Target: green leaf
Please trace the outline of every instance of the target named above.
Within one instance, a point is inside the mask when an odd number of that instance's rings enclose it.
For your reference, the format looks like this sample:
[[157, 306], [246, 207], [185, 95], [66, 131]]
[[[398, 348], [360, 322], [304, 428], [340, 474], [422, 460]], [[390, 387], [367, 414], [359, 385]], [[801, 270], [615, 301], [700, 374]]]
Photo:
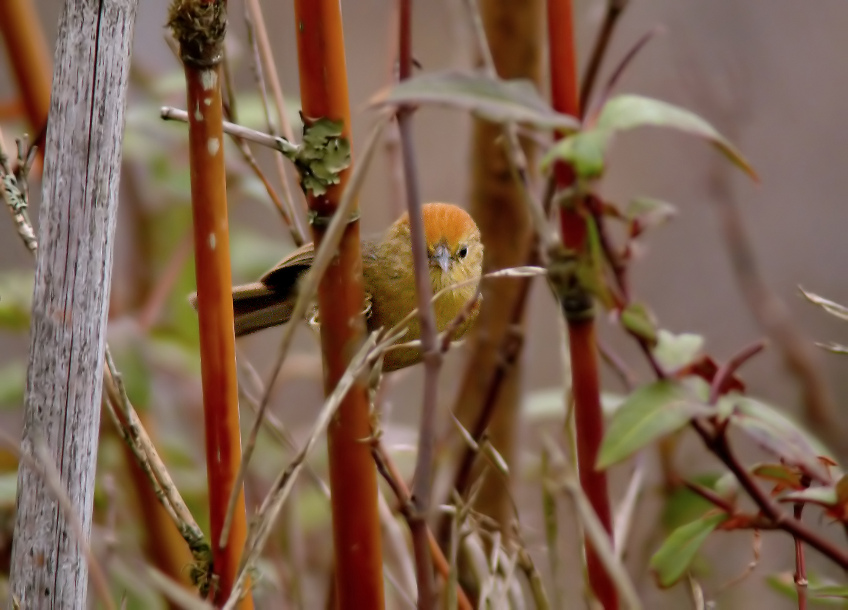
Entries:
[[830, 314], [840, 319], [848, 321], [848, 308], [842, 305], [810, 292], [808, 292], [801, 287], [799, 288], [804, 297], [808, 299], [812, 303], [820, 307]]
[[0, 274], [0, 329], [15, 331], [24, 331], [29, 329], [33, 287], [33, 274], [28, 272], [12, 271], [7, 271]]
[[[686, 486], [680, 485], [674, 487], [665, 502], [661, 518], [661, 522], [666, 530], [672, 531], [703, 516], [714, 508], [713, 504]], [[709, 489], [714, 489], [720, 477], [717, 473], [707, 473], [691, 478], [693, 483]]]
[[694, 113], [665, 102], [638, 95], [627, 94], [610, 99], [604, 106], [598, 117], [595, 128], [610, 133], [633, 129], [638, 127], [653, 126], [671, 128], [705, 139], [715, 146], [736, 165], [751, 177], [757, 180], [757, 175], [738, 150], [706, 121]]
[[606, 152], [614, 136], [619, 132], [645, 126], [655, 126], [675, 129], [704, 139], [715, 146], [736, 165], [754, 179], [758, 179], [756, 173], [736, 148], [707, 122], [695, 114], [665, 102], [637, 95], [623, 95], [610, 99], [603, 107], [594, 125], [578, 133], [565, 138], [553, 146], [544, 157], [542, 161], [543, 168], [547, 168], [556, 160], [563, 160], [569, 163], [580, 177], [590, 179], [599, 177], [603, 172]]
[[818, 458], [824, 456], [833, 459], [832, 455], [823, 444], [808, 433], [797, 423], [770, 405], [749, 397], [736, 396], [732, 398], [734, 408], [729, 417], [732, 423], [764, 449], [778, 456], [787, 464], [799, 467], [812, 476], [820, 480], [828, 480], [827, 474]]
[[659, 585], [664, 588], [670, 587], [678, 581], [686, 572], [697, 552], [709, 534], [728, 518], [725, 513], [706, 516], [678, 528], [667, 538], [661, 547], [651, 558], [650, 565], [657, 578]]
[[653, 350], [653, 354], [662, 368], [669, 371], [681, 368], [692, 362], [699, 355], [704, 344], [704, 338], [698, 334], [686, 333], [676, 335], [664, 329], [660, 329], [657, 333], [657, 343]]
[[599, 178], [604, 172], [606, 151], [609, 139], [609, 134], [595, 130], [591, 130], [574, 134], [562, 139], [545, 154], [542, 160], [542, 171], [547, 171], [552, 163], [558, 160], [564, 161], [572, 167], [577, 175], [585, 179], [592, 179]]
[[648, 344], [653, 345], [657, 343], [657, 331], [651, 315], [646, 306], [640, 303], [632, 302], [620, 313], [620, 321], [623, 327], [632, 334], [648, 342]]
[[601, 446], [598, 459], [597, 468], [604, 469], [626, 458], [653, 441], [680, 429], [696, 417], [713, 412], [710, 408], [693, 399], [682, 385], [673, 381], [663, 380], [643, 386], [632, 393], [618, 409], [613, 416]]
[[579, 123], [575, 118], [556, 112], [539, 94], [534, 84], [527, 79], [507, 80], [492, 78], [480, 72], [445, 71], [425, 74], [404, 80], [391, 88], [380, 93], [371, 100], [372, 105], [387, 105], [396, 106], [426, 104], [438, 104], [471, 111], [476, 116], [498, 123], [513, 122], [533, 125], [542, 128], [552, 128], [574, 130], [579, 129]]
[[751, 468], [751, 473], [759, 478], [767, 480], [791, 489], [797, 489], [801, 487], [801, 477], [798, 471], [783, 464], [763, 463], [765, 464], [758, 464]]

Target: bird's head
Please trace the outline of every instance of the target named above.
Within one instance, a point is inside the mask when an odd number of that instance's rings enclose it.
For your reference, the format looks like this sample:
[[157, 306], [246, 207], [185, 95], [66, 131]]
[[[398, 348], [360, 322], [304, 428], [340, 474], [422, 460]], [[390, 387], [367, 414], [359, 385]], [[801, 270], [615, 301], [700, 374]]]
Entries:
[[[469, 214], [459, 206], [443, 203], [430, 203], [422, 206], [423, 220], [430, 274], [433, 290], [437, 291], [463, 281], [479, 278], [482, 272], [483, 248], [478, 228]], [[398, 219], [389, 232], [386, 244], [391, 244], [396, 240], [402, 240], [407, 244], [406, 249], [408, 259], [403, 263], [411, 266], [412, 262], [409, 248], [410, 230], [408, 213]], [[464, 292], [475, 291], [475, 285], [464, 287]]]
[[482, 271], [483, 249], [478, 228], [469, 214], [463, 209], [453, 205], [441, 203], [431, 203], [423, 206], [423, 217], [431, 280], [435, 291], [456, 283], [479, 277]]

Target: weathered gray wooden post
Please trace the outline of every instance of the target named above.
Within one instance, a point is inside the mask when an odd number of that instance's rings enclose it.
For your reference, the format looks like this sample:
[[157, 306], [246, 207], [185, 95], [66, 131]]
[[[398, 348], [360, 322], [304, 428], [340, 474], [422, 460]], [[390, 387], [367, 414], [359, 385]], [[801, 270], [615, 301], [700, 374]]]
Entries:
[[[105, 338], [111, 276], [129, 62], [137, 0], [66, 0], [59, 30], [46, 144], [42, 203], [38, 228], [39, 246], [34, 290], [22, 450], [36, 458], [33, 449], [39, 443], [45, 444], [87, 539], [90, 534], [100, 415]], [[85, 609], [89, 570], [74, 530], [44, 477], [22, 460], [18, 477], [17, 512], [11, 574], [11, 595], [27, 610], [42, 608]]]

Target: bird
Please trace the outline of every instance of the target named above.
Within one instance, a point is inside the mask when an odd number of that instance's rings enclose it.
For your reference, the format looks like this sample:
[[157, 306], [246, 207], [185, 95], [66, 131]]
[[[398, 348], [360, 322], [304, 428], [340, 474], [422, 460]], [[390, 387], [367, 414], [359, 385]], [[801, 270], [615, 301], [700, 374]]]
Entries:
[[[429, 203], [422, 206], [430, 282], [434, 294], [457, 284], [455, 289], [447, 291], [434, 301], [435, 321], [438, 333], [444, 331], [475, 295], [482, 272], [484, 251], [479, 230], [471, 216], [459, 206], [446, 203]], [[382, 236], [363, 238], [361, 244], [364, 285], [368, 306], [366, 321], [369, 332], [382, 328], [388, 330], [402, 321], [417, 305], [409, 216], [407, 212], [400, 216]], [[239, 337], [289, 322], [297, 299], [299, 281], [312, 265], [315, 256], [314, 245], [310, 242], [292, 252], [255, 282], [233, 287], [233, 298], [235, 335]], [[388, 372], [411, 366], [421, 360], [420, 347], [390, 349], [383, 355], [382, 372]], [[454, 339], [459, 339], [471, 328], [479, 310], [479, 299], [471, 309], [469, 315], [457, 328]], [[416, 315], [409, 322], [406, 333], [397, 341], [403, 343], [420, 339], [420, 324]]]

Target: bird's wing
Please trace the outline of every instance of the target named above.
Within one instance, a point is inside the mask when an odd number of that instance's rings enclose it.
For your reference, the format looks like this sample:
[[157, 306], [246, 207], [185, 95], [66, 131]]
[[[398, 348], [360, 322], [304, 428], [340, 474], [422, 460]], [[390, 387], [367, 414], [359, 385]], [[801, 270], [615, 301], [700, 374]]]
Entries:
[[260, 278], [259, 282], [272, 290], [288, 293], [296, 284], [299, 276], [311, 267], [314, 260], [314, 244], [309, 243], [295, 250], [287, 256]]

